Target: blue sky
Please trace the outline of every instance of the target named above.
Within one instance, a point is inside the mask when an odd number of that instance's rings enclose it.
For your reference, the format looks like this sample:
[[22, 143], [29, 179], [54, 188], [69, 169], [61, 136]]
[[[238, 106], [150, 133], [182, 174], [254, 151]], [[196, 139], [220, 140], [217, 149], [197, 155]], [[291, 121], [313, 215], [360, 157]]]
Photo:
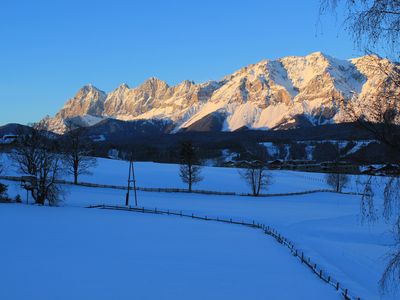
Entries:
[[332, 16], [328, 16], [319, 21], [318, 10], [319, 0], [296, 1], [292, 0], [271, 1], [261, 0], [237, 1], [233, 0], [195, 1], [125, 1], [121, 0], [105, 1], [70, 0], [66, 1], [34, 1], [2, 0], [0, 6], [0, 125], [12, 122], [25, 123], [36, 121], [47, 114], [54, 115], [67, 99], [73, 96], [81, 86], [90, 83], [107, 92], [124, 82], [133, 88], [148, 78], [154, 76], [164, 80], [173, 85], [185, 79], [201, 82], [222, 77], [246, 65], [267, 58], [273, 59], [289, 55], [305, 55], [315, 51], [321, 51], [339, 58], [348, 58], [360, 55], [339, 22]]

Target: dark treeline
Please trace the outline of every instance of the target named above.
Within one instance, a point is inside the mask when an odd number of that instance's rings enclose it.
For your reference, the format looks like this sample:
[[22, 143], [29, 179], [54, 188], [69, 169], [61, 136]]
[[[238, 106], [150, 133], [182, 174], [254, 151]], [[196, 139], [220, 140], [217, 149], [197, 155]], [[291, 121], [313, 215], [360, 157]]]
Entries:
[[[356, 124], [335, 124], [287, 130], [267, 131], [242, 129], [234, 132], [178, 132], [174, 134], [169, 134], [153, 129], [129, 130], [130, 126], [121, 121], [114, 120], [106, 122], [101, 126], [95, 126], [81, 129], [81, 135], [88, 140], [95, 140], [90, 146], [92, 155], [100, 157], [110, 157], [110, 150], [114, 149], [118, 151], [118, 158], [128, 160], [132, 154], [134, 160], [141, 161], [150, 161], [170, 163], [180, 163], [179, 146], [189, 139], [197, 149], [199, 158], [203, 160], [213, 159], [217, 165], [222, 165], [224, 157], [233, 153], [233, 160], [240, 161], [248, 159], [246, 149], [251, 148], [256, 149], [262, 147], [260, 143], [270, 142], [280, 151], [278, 156], [267, 156], [267, 160], [281, 159], [300, 160], [308, 160], [305, 141], [314, 143], [313, 152], [313, 159], [320, 162], [336, 159], [334, 140], [348, 141], [348, 148], [354, 146], [357, 141], [373, 139], [373, 135], [369, 132]], [[396, 154], [387, 146], [376, 143], [371, 143], [367, 147], [343, 157], [343, 159], [358, 164], [384, 163], [397, 161]], [[13, 124], [12, 125], [0, 127], [0, 136], [6, 132], [11, 133], [13, 128], [18, 128], [22, 126]], [[53, 135], [54, 140], [67, 140], [75, 136], [73, 131], [63, 136]], [[9, 151], [13, 145], [0, 145], [2, 151]], [[109, 126], [115, 123], [122, 126]]]

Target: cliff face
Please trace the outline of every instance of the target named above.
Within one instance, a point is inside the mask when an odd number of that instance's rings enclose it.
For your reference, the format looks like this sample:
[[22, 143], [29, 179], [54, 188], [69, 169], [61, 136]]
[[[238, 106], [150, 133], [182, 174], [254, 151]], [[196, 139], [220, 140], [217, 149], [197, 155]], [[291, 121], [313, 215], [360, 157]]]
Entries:
[[[382, 88], [382, 84], [387, 78], [380, 72], [371, 67], [371, 61], [379, 58], [367, 56], [350, 60], [341, 60], [316, 52], [304, 57], [287, 57], [276, 60], [265, 60], [253, 65], [248, 66], [220, 80], [199, 84], [187, 81], [171, 87], [165, 82], [156, 78], [151, 78], [135, 89], [123, 84], [108, 94], [101, 91], [92, 86], [84, 86], [74, 98], [70, 99], [55, 117], [49, 120], [50, 129], [61, 134], [65, 129], [65, 122], [71, 119], [78, 120], [80, 125], [89, 126], [105, 118], [113, 118], [123, 120], [165, 120], [173, 123], [175, 131], [193, 126], [206, 127], [200, 123], [212, 121], [214, 125], [210, 127], [228, 131], [232, 131], [244, 127], [259, 129], [289, 128], [301, 126], [309, 126], [347, 121], [342, 105], [357, 95], [359, 100], [365, 102]], [[382, 63], [391, 64], [390, 62], [381, 60]]]

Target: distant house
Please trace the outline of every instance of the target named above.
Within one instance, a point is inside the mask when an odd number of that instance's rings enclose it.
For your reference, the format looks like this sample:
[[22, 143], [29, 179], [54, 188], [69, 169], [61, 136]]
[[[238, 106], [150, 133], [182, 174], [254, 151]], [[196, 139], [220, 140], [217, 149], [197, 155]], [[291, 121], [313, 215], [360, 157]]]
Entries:
[[343, 161], [336, 162], [328, 161], [329, 162], [324, 162], [320, 163], [321, 171], [326, 172], [334, 172], [353, 173], [359, 173], [359, 167], [349, 162]]
[[285, 162], [285, 166], [286, 168], [295, 170], [300, 169], [304, 170], [305, 169], [315, 166], [316, 162], [312, 160], [289, 160]]
[[375, 175], [377, 169], [373, 166], [371, 166], [373, 165], [369, 166], [364, 170], [361, 172], [362, 174], [371, 175]]
[[108, 158], [113, 159], [119, 159], [119, 151], [117, 149], [113, 148], [109, 150], [107, 154], [108, 156]]
[[376, 172], [379, 175], [398, 175], [400, 174], [400, 170], [399, 166], [394, 165], [390, 164], [388, 164], [383, 167], [378, 169]]
[[275, 160], [271, 162], [268, 163], [268, 168], [271, 169], [281, 169], [283, 165], [283, 161], [278, 159], [276, 160]]
[[9, 144], [15, 141], [18, 137], [17, 135], [7, 134], [8, 135], [4, 135], [0, 140], [1, 143], [5, 144]]

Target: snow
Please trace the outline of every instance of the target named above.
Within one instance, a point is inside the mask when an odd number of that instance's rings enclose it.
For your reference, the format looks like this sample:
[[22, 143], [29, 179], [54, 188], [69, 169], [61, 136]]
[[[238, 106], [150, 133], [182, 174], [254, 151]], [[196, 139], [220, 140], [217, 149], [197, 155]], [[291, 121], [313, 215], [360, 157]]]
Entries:
[[285, 69], [280, 61], [270, 61], [268, 62], [267, 63], [267, 67], [271, 68], [271, 76], [270, 76], [277, 85], [283, 87], [289, 92], [292, 97], [294, 97], [298, 94], [298, 90], [293, 86], [293, 81], [289, 80], [287, 70]]
[[252, 103], [248, 102], [236, 107], [232, 110], [232, 114], [228, 117], [227, 122], [227, 131], [233, 131], [245, 126], [248, 127], [252, 127], [252, 125], [258, 118], [259, 120], [260, 109], [256, 108], [258, 107]]
[[316, 279], [314, 275], [295, 260], [289, 253], [282, 250], [279, 244], [259, 232], [237, 226], [159, 216], [135, 214], [131, 213], [77, 208], [55, 208], [2, 204], [0, 208], [0, 228], [9, 228], [1, 234], [0, 255], [2, 263], [0, 298], [9, 300], [18, 299], [185, 299], [292, 299], [296, 297], [311, 299], [339, 299], [338, 294], [331, 287]]
[[329, 65], [329, 62], [324, 55], [320, 52], [316, 52], [304, 57], [296, 56], [291, 56], [280, 59], [280, 61], [288, 73], [289, 78], [293, 82], [293, 86], [300, 88], [306, 86], [308, 82], [314, 78], [315, 76], [323, 73]]
[[258, 129], [265, 128], [271, 128], [275, 126], [280, 123], [285, 116], [287, 112], [288, 106], [283, 103], [277, 103], [279, 104], [269, 106], [265, 109], [263, 109], [257, 122], [258, 123], [255, 123], [254, 127]]
[[102, 135], [91, 136], [90, 138], [93, 140], [91, 141], [98, 142], [106, 141], [106, 140], [105, 136], [101, 134]]
[[225, 162], [230, 162], [235, 160], [235, 159], [239, 154], [228, 149], [224, 149], [223, 151], [222, 149], [222, 156]]
[[92, 126], [100, 122], [105, 119], [102, 117], [98, 117], [90, 115], [85, 115], [81, 117], [82, 123], [83, 121], [86, 125], [87, 126]]
[[225, 106], [221, 103], [217, 103], [209, 102], [203, 105], [201, 110], [189, 118], [189, 120], [188, 120], [181, 125], [181, 128], [185, 128], [191, 125], [200, 120], [209, 114], [216, 112], [223, 108]]
[[355, 153], [361, 149], [367, 147], [370, 143], [375, 142], [377, 141], [368, 140], [366, 141], [357, 141], [355, 145], [352, 149], [349, 150], [347, 154], [350, 154]]
[[269, 155], [270, 156], [274, 158], [278, 158], [280, 154], [279, 148], [272, 142], [265, 142], [263, 143], [259, 143], [265, 147]]
[[[183, 189], [188, 187], [180, 180], [179, 173], [179, 165], [147, 162], [135, 162], [134, 164], [138, 187], [157, 188], [178, 188]], [[264, 192], [269, 193], [275, 193], [298, 192], [328, 188], [323, 179], [324, 174], [288, 171], [274, 171], [270, 171], [273, 176], [273, 180], [272, 185]], [[250, 189], [246, 183], [241, 179], [238, 169], [234, 168], [204, 167], [202, 170], [203, 181], [193, 187], [194, 189], [224, 192], [249, 193]], [[117, 160], [98, 158], [96, 168], [90, 170], [95, 175], [80, 175], [79, 180], [83, 182], [122, 186], [126, 186], [128, 174], [129, 162]], [[2, 157], [4, 162], [8, 162], [7, 175], [16, 176], [19, 174], [12, 167], [6, 157]], [[67, 179], [72, 181], [72, 177]]]
[[314, 145], [306, 145], [305, 149], [306, 155], [306, 159], [309, 160], [313, 160], [313, 154], [315, 147]]
[[[360, 215], [360, 196], [331, 193], [318, 193], [303, 195], [260, 198], [233, 196], [224, 196], [178, 193], [156, 193], [138, 191], [139, 206], [176, 210], [203, 215], [261, 222], [274, 227], [293, 242], [333, 277], [338, 280], [354, 295], [366, 299], [380, 299], [378, 282], [385, 266], [387, 254], [393, 241], [390, 223], [378, 222], [372, 226], [362, 225]], [[243, 292], [259, 291], [260, 298], [282, 299], [287, 298], [330, 299], [330, 291], [303, 297], [298, 288], [288, 288], [288, 296], [277, 295], [271, 287], [258, 287], [258, 281], [266, 283], [279, 272], [273, 269], [274, 263], [266, 260], [265, 253], [276, 253], [267, 245], [263, 246], [261, 241], [254, 241], [251, 233], [243, 233], [243, 238], [236, 230], [220, 228], [218, 224], [202, 228], [202, 222], [197, 229], [202, 237], [201, 246], [193, 242], [193, 250], [181, 250], [185, 247], [178, 241], [171, 242], [180, 251], [194, 256], [183, 256], [180, 267], [187, 267], [184, 262], [194, 261], [204, 266], [219, 266], [231, 275], [230, 286], [235, 289], [229, 297], [257, 299], [257, 295], [244, 296]], [[75, 236], [81, 242], [87, 241], [101, 249], [103, 244], [116, 247], [108, 251], [86, 251], [102, 258], [103, 263], [108, 264], [106, 252], [125, 270], [118, 257], [122, 256], [129, 265], [132, 259], [121, 254], [127, 246], [133, 254], [137, 246], [121, 245], [120, 230], [132, 241], [150, 237], [136, 230], [147, 230], [145, 224], [153, 223], [160, 233], [150, 234], [162, 242], [165, 229], [175, 225], [174, 221], [161, 216], [149, 217], [149, 223], [137, 221], [137, 216], [128, 221], [117, 218], [116, 213], [101, 211], [98, 221], [94, 220], [91, 211], [83, 212], [81, 207], [93, 204], [124, 204], [126, 191], [113, 189], [64, 186], [67, 192], [63, 208], [48, 208], [60, 214], [66, 214], [65, 219], [75, 221], [69, 223], [73, 232], [65, 233], [66, 225], [56, 227], [71, 240]], [[323, 174], [286, 171], [272, 171], [273, 183], [268, 192], [277, 193], [327, 188]], [[138, 186], [146, 187], [186, 187], [179, 181], [177, 165], [146, 163], [135, 163]], [[236, 169], [205, 167], [203, 171], [204, 181], [194, 188], [221, 191], [248, 192], [248, 187], [243, 183]], [[121, 161], [100, 159], [93, 176], [80, 177], [82, 181], [120, 185], [126, 185], [128, 163]], [[203, 285], [211, 287], [198, 292], [203, 298], [212, 299], [225, 291], [223, 284], [217, 288], [214, 283], [224, 277], [220, 273], [209, 272], [200, 279]], [[18, 210], [21, 206], [1, 206], [0, 213], [8, 216], [5, 221], [0, 215], [0, 228], [13, 228], [11, 231], [29, 229], [35, 226], [21, 226], [20, 213], [4, 210], [3, 207]], [[238, 249], [225, 240], [234, 234], [239, 234], [231, 239], [252, 250], [248, 253], [237, 253]], [[21, 194], [25, 202], [25, 194], [16, 183], [9, 182], [11, 195]], [[240, 285], [236, 280], [244, 268], [258, 279], [245, 280], [241, 276]], [[162, 288], [177, 279], [173, 274], [164, 278], [172, 279], [161, 283], [158, 277], [153, 280]], [[218, 249], [232, 256], [234, 263], [224, 262], [218, 255]], [[10, 237], [14, 248], [22, 250], [25, 238], [17, 239]], [[190, 245], [193, 241], [175, 226], [173, 231]], [[37, 222], [46, 222], [30, 214], [21, 212], [22, 219], [32, 218]], [[356, 191], [356, 177], [351, 177], [352, 184], [346, 190]], [[299, 263], [283, 259], [279, 264], [294, 266]], [[186, 284], [188, 291], [198, 291], [192, 282]], [[254, 265], [243, 263], [249, 256], [254, 257]], [[80, 266], [87, 257], [72, 258]], [[275, 282], [282, 290], [286, 289], [278, 276]], [[185, 222], [184, 229], [189, 232], [194, 225]], [[204, 262], [199, 255], [205, 251], [208, 260]], [[209, 235], [208, 231], [221, 232], [221, 236]], [[279, 248], [277, 252], [286, 255], [287, 249]], [[264, 278], [260, 269], [268, 271], [268, 277]], [[199, 265], [196, 274], [206, 273]], [[113, 229], [120, 222], [124, 224], [123, 228]], [[153, 248], [149, 246], [147, 253], [154, 255]], [[55, 215], [53, 220], [64, 220], [61, 216]], [[150, 264], [148, 272], [157, 274]], [[132, 282], [139, 280], [136, 275], [131, 275]], [[158, 242], [156, 247], [162, 249], [164, 243]], [[118, 212], [118, 216], [125, 218], [126, 213]], [[107, 242], [103, 240], [103, 233], [107, 233]], [[76, 235], [77, 226], [83, 233]], [[39, 227], [51, 231], [44, 224]], [[150, 261], [157, 261], [157, 257], [150, 257]], [[283, 273], [291, 280], [291, 273]], [[393, 296], [387, 296], [381, 299], [393, 299]], [[307, 278], [307, 271], [300, 278]], [[49, 240], [39, 235], [40, 240]], [[42, 209], [32, 207], [22, 209]], [[131, 265], [128, 269], [137, 270]], [[110, 218], [109, 222], [101, 218]], [[315, 284], [319, 282], [315, 276]], [[204, 294], [213, 292], [217, 294]]]

